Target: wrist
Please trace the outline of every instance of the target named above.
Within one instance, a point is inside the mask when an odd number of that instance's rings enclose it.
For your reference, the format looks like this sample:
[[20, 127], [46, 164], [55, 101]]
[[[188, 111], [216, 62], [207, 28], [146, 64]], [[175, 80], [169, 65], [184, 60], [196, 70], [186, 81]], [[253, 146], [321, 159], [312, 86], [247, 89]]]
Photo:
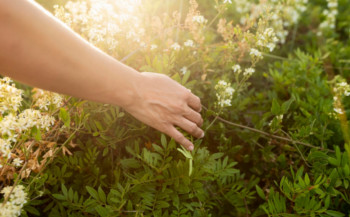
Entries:
[[132, 68], [122, 64], [118, 62], [118, 73], [115, 73], [115, 68], [114, 71], [115, 75], [115, 80], [108, 83], [113, 87], [111, 92], [113, 94], [109, 103], [112, 104], [125, 108], [130, 107], [136, 101], [134, 100], [138, 98], [138, 87], [142, 78], [141, 73]]

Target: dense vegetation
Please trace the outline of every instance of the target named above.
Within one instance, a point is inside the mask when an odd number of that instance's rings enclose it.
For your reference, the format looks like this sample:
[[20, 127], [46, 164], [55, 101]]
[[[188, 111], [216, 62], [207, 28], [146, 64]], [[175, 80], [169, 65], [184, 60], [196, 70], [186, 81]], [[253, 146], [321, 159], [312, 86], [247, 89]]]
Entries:
[[[171, 139], [144, 125], [117, 107], [99, 104], [69, 97], [59, 98], [55, 95], [34, 90], [17, 84], [24, 92], [20, 111], [32, 107], [55, 119], [45, 124], [29, 126], [15, 140], [11, 140], [11, 133], [4, 130], [5, 123], [0, 126], [2, 140], [11, 142], [12, 152], [19, 160], [10, 160], [11, 156], [2, 155], [0, 174], [2, 186], [24, 186], [27, 200], [22, 209], [22, 216], [234, 216], [350, 216], [350, 132], [347, 117], [350, 113], [350, 87], [348, 83], [350, 78], [350, 6], [347, 0], [271, 0], [261, 1], [225, 0], [109, 1], [95, 0], [65, 1], [38, 1], [80, 35], [107, 53], [140, 71], [151, 71], [168, 75], [191, 90], [201, 98], [204, 108], [202, 113], [206, 135], [203, 139], [193, 140], [195, 147], [193, 152], [186, 151]], [[8, 121], [11, 112], [1, 108], [0, 123]], [[40, 106], [40, 99], [46, 100], [48, 107]], [[4, 98], [0, 97], [0, 106], [6, 105]], [[1, 85], [11, 85], [4, 78]], [[3, 205], [12, 198], [4, 198]]]

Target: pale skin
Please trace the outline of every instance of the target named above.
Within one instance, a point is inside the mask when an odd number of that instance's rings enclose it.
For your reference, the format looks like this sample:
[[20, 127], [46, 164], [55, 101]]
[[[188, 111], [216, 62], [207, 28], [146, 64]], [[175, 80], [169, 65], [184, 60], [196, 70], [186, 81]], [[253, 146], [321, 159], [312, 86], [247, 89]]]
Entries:
[[200, 114], [201, 108], [200, 99], [184, 87], [167, 76], [155, 73], [140, 73], [134, 69], [125, 65], [96, 48], [75, 33], [33, 1], [25, 0], [0, 0], [0, 73], [23, 83], [36, 87], [93, 101], [111, 104], [120, 106], [140, 121], [168, 135], [188, 150], [193, 150], [194, 146], [183, 134], [176, 129], [176, 125], [198, 139], [205, 135], [201, 128], [203, 120]]

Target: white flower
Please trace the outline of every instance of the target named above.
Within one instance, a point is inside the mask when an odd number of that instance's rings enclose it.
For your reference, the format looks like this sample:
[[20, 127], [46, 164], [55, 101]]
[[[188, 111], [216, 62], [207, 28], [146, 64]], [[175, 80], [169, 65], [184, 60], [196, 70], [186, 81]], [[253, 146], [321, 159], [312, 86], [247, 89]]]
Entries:
[[330, 2], [326, 5], [330, 8], [334, 8], [338, 7], [338, 2], [334, 1], [336, 2]]
[[194, 15], [192, 19], [195, 23], [196, 22], [200, 24], [205, 24], [207, 21], [203, 16], [199, 15], [195, 16]]
[[194, 47], [194, 42], [191, 40], [186, 40], [188, 41], [184, 42], [184, 46], [189, 47]]
[[282, 114], [278, 116], [276, 116], [276, 117], [278, 121], [282, 121], [283, 119], [283, 114]]
[[3, 139], [0, 138], [0, 156], [10, 159], [11, 157], [11, 144], [7, 141]]
[[231, 100], [234, 92], [235, 92], [234, 88], [231, 87], [231, 84], [223, 80], [220, 80], [215, 87], [217, 100], [217, 105], [221, 108], [231, 106]]
[[59, 108], [62, 104], [63, 103], [63, 99], [61, 95], [56, 93], [39, 89], [35, 88], [33, 91], [36, 93], [33, 95], [34, 105], [35, 107], [39, 107], [39, 109], [46, 111], [48, 110], [51, 105], [55, 108]]
[[16, 185], [13, 189], [12, 193], [10, 194], [12, 187], [13, 186], [8, 186], [3, 188], [1, 192], [4, 196], [9, 198], [9, 202], [8, 200], [5, 204], [3, 203], [0, 207], [0, 216], [3, 217], [16, 217], [21, 215], [21, 210], [25, 203], [27, 203], [27, 194], [24, 190], [24, 186], [20, 185]]
[[152, 44], [150, 47], [151, 50], [154, 50], [158, 48], [159, 47], [155, 44]]
[[20, 167], [22, 164], [23, 162], [24, 161], [18, 158], [16, 158], [12, 160], [14, 161], [12, 162], [15, 167]]
[[275, 49], [276, 45], [273, 43], [269, 43], [265, 46], [270, 49], [268, 50], [271, 52]]
[[255, 71], [255, 69], [253, 68], [249, 68], [245, 69], [245, 70], [243, 74], [245, 76], [251, 76]]
[[21, 105], [22, 97], [22, 90], [16, 88], [14, 84], [12, 84], [11, 78], [5, 77], [2, 79], [0, 79], [0, 113], [2, 114], [7, 111], [17, 111], [20, 105]]
[[4, 136], [5, 135], [11, 136], [18, 127], [18, 122], [17, 124], [16, 116], [12, 113], [9, 114], [3, 118], [4, 119], [0, 121], [0, 134]]
[[175, 43], [171, 45], [171, 49], [175, 50], [176, 51], [181, 49], [181, 46], [177, 43]]
[[334, 111], [339, 114], [343, 114], [343, 112], [341, 108], [334, 108]]
[[252, 48], [251, 47], [250, 54], [252, 57], [257, 57], [258, 59], [263, 58], [262, 55], [262, 53], [256, 49]]
[[240, 73], [241, 71], [241, 66], [237, 64], [235, 64], [232, 68], [234, 72]]
[[187, 67], [185, 66], [180, 69], [180, 70], [183, 75], [185, 75], [187, 71]]
[[223, 2], [224, 4], [228, 3], [232, 4], [232, 0], [224, 0]]

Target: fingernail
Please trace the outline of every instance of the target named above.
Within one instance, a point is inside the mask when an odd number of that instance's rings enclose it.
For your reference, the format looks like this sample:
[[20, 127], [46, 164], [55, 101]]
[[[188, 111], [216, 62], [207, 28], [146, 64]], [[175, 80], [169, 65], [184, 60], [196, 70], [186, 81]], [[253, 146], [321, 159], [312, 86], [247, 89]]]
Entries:
[[192, 151], [194, 147], [193, 146], [192, 144], [190, 147], [189, 145], [189, 151]]
[[200, 138], [202, 138], [206, 135], [205, 134], [203, 131], [202, 134]]

